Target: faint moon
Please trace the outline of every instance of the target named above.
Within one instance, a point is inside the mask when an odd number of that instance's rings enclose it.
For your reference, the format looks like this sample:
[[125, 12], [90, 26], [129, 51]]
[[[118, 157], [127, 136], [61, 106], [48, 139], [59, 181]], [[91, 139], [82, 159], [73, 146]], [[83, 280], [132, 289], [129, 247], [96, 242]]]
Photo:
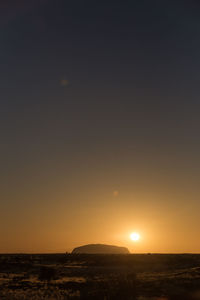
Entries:
[[130, 239], [133, 241], [138, 241], [140, 238], [140, 234], [135, 232], [134, 232], [130, 234]]

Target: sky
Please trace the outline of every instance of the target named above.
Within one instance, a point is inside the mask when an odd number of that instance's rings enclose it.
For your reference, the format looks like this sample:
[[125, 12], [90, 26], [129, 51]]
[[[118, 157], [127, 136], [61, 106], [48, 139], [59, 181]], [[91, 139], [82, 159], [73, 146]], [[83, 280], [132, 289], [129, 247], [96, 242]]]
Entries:
[[[71, 251], [74, 247], [90, 243], [104, 243], [128, 247], [131, 252], [140, 253], [158, 252], [167, 253], [200, 252], [200, 225], [199, 220], [200, 200], [200, 140], [199, 136], [200, 128], [200, 6], [199, 1], [157, 0], [124, 1], [58, 0], [17, 1], [7, 0], [0, 3], [0, 179], [0, 252], [60, 252]], [[142, 238], [136, 244], [128, 238], [131, 232], [139, 232]]]

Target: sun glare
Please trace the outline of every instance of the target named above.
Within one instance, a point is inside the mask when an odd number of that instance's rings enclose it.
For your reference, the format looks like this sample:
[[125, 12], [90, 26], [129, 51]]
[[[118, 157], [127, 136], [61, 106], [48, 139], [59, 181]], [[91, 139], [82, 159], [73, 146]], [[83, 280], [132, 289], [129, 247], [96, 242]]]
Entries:
[[136, 242], [140, 240], [140, 234], [135, 232], [134, 232], [130, 234], [130, 238], [131, 240]]

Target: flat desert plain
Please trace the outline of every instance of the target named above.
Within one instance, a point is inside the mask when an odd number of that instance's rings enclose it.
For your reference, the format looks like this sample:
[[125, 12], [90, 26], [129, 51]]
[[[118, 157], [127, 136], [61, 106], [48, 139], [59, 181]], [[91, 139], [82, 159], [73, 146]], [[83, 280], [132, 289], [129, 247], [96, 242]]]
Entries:
[[0, 300], [20, 300], [27, 299], [31, 300], [48, 299], [94, 299], [109, 300], [113, 299], [146, 300], [196, 300], [200, 299], [200, 255], [196, 254], [138, 254], [116, 255], [95, 255], [73, 254], [0, 254]]

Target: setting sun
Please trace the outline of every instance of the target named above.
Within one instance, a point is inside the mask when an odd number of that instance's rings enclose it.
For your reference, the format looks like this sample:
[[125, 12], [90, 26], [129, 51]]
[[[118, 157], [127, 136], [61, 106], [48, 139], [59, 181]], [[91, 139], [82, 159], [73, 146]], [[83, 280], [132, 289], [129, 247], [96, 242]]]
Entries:
[[134, 232], [130, 234], [130, 238], [132, 241], [136, 241], [135, 242], [140, 240], [140, 234], [135, 232]]

